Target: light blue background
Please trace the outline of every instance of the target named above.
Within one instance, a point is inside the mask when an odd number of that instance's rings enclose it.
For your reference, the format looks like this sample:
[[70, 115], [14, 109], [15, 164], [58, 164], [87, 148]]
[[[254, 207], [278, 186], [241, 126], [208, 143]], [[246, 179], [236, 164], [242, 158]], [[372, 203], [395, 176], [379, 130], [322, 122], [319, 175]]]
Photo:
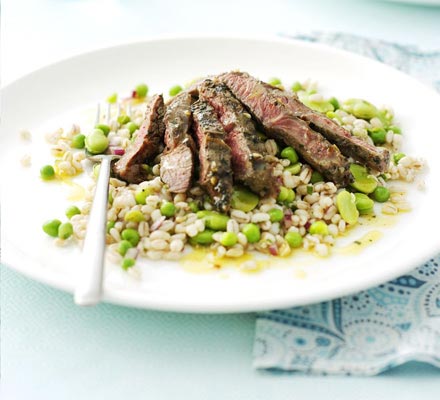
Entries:
[[[435, 399], [440, 391], [440, 371], [415, 362], [373, 378], [315, 377], [292, 374], [272, 374], [251, 369], [254, 316], [250, 314], [215, 316], [162, 313], [105, 305], [90, 309], [75, 308], [70, 296], [32, 281], [2, 267], [1, 286], [1, 345], [2, 399], [117, 399], [121, 398], [176, 399], [324, 399], [352, 400], [396, 397], [400, 400], [418, 398]], [[268, 34], [309, 32], [318, 30], [341, 31], [418, 45], [424, 48], [440, 48], [440, 8], [418, 7], [375, 1], [292, 1], [282, 0], [241, 2], [228, 0], [207, 2], [147, 1], [131, 0], [59, 1], [51, 0], [27, 1], [7, 0], [2, 2], [2, 83], [7, 83], [34, 69], [70, 55], [99, 47], [161, 34], [204, 33]]]

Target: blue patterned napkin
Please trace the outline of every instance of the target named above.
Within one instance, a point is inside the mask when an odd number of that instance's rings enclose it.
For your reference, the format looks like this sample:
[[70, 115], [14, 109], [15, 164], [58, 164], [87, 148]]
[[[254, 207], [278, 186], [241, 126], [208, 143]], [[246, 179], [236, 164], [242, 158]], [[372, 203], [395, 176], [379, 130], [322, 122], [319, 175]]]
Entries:
[[[411, 273], [372, 289], [339, 299], [314, 305], [258, 314], [254, 347], [254, 367], [278, 370], [300, 371], [309, 373], [328, 374], [374, 375], [410, 360], [427, 362], [440, 368], [440, 254]], [[440, 52], [425, 53], [410, 47], [343, 34], [318, 34], [296, 37], [303, 40], [325, 43], [365, 55], [391, 65], [418, 78], [440, 90]]]

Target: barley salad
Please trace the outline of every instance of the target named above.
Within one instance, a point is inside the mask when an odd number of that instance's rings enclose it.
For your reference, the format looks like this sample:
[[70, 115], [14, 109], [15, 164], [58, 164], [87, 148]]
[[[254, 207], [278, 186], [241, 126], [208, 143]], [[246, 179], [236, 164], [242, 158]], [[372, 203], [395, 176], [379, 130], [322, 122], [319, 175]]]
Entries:
[[[276, 190], [252, 190], [242, 181], [233, 180], [227, 208], [220, 208], [201, 180], [194, 176], [188, 189], [180, 193], [173, 192], [161, 176], [162, 151], [140, 166], [143, 176], [142, 182], [130, 183], [115, 175], [110, 180], [107, 233], [108, 259], [132, 272], [140, 258], [178, 260], [195, 249], [203, 248], [208, 255], [206, 260], [213, 268], [220, 267], [224, 259], [243, 260], [240, 267], [247, 271], [257, 270], [260, 264], [254, 259], [243, 259], [243, 255], [251, 253], [272, 257], [288, 257], [303, 249], [322, 257], [330, 255], [337, 239], [355, 227], [359, 221], [370, 219], [379, 214], [394, 215], [411, 209], [401, 182], [414, 182], [422, 190], [424, 183], [417, 175], [424, 167], [423, 160], [400, 152], [404, 135], [390, 107], [378, 107], [362, 99], [338, 99], [321, 95], [317, 83], [310, 80], [286, 85], [277, 78], [270, 78], [268, 82], [269, 86], [289, 93], [310, 109], [326, 117], [368, 145], [389, 150], [390, 156], [384, 171], [376, 171], [348, 157], [349, 169], [345, 168], [353, 178], [348, 184], [333, 181], [308, 163], [298, 151], [264, 130], [264, 123], [256, 123], [259, 141], [264, 148], [264, 161], [270, 164], [271, 177], [276, 184]], [[131, 96], [122, 98], [114, 93], [107, 100], [107, 107], [101, 107], [99, 118], [94, 127], [73, 125], [70, 129], [61, 128], [45, 135], [54, 159], [41, 168], [41, 179], [46, 180], [60, 180], [88, 173], [91, 179], [82, 202], [66, 205], [66, 215], [43, 223], [43, 231], [54, 238], [56, 245], [63, 246], [75, 243], [81, 245], [85, 235], [99, 164], [93, 165], [86, 159], [85, 148], [95, 153], [110, 151], [124, 156], [139, 135], [145, 120], [145, 109], [152, 99], [148, 94], [148, 85], [140, 84], [133, 91]], [[168, 103], [179, 94], [194, 90], [193, 82], [185, 87], [177, 86], [170, 88]], [[26, 156], [21, 162], [26, 166], [31, 162]], [[21, 135], [26, 139], [31, 134], [24, 130]], [[201, 164], [196, 160], [196, 169]]]

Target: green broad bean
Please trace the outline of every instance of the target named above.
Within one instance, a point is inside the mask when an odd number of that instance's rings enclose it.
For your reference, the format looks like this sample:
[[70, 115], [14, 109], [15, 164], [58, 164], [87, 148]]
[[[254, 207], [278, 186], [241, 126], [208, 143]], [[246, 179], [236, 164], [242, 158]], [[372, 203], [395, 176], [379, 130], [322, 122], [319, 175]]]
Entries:
[[354, 194], [355, 198], [355, 204], [360, 214], [370, 214], [373, 210], [374, 205], [374, 201], [365, 194], [361, 193], [356, 193]]
[[191, 212], [196, 213], [199, 211], [199, 207], [197, 203], [198, 202], [192, 201], [188, 204], [188, 206], [191, 211]]
[[73, 136], [70, 144], [72, 148], [79, 149], [83, 149], [85, 146], [85, 135], [81, 134], [76, 134], [78, 135]]
[[372, 104], [365, 100], [352, 98], [347, 100], [342, 104], [341, 108], [345, 111], [353, 115], [357, 118], [365, 119], [369, 120], [379, 115], [378, 109]]
[[52, 165], [46, 165], [40, 168], [40, 175], [43, 180], [50, 180], [55, 178], [55, 171]]
[[175, 96], [180, 93], [183, 89], [180, 85], [176, 85], [172, 87], [171, 87], [169, 91], [169, 95], [172, 97]]
[[368, 174], [367, 168], [358, 164], [350, 164], [350, 171], [354, 178], [354, 182], [350, 185], [358, 191], [367, 194], [372, 193], [376, 188], [378, 184], [377, 179], [372, 175]]
[[113, 104], [117, 102], [118, 98], [118, 97], [117, 93], [115, 93], [111, 94], [111, 95], [107, 97], [107, 102], [111, 104]]
[[124, 270], [127, 270], [135, 265], [136, 260], [132, 258], [124, 258], [121, 265]]
[[221, 244], [226, 247], [230, 247], [235, 245], [238, 241], [237, 235], [235, 233], [231, 232], [225, 232], [221, 235], [220, 242]]
[[322, 174], [317, 171], [313, 171], [311, 176], [310, 183], [314, 184], [320, 182], [324, 182], [324, 178], [323, 178]]
[[278, 86], [282, 84], [281, 80], [279, 78], [273, 77], [268, 80], [268, 83], [273, 86]]
[[285, 168], [285, 171], [287, 171], [291, 173], [291, 175], [298, 175], [301, 170], [302, 164], [298, 162]]
[[146, 198], [154, 192], [151, 188], [145, 188], [136, 191], [134, 196], [137, 204], [144, 205], [146, 204]]
[[171, 202], [166, 202], [162, 204], [160, 208], [160, 211], [162, 215], [168, 217], [172, 217], [175, 215], [176, 211], [176, 206]]
[[43, 225], [42, 227], [44, 232], [50, 236], [54, 237], [58, 237], [59, 228], [61, 224], [61, 221], [57, 219], [51, 219], [53, 220], [46, 221]]
[[128, 241], [134, 246], [135, 246], [139, 243], [140, 239], [140, 236], [136, 229], [129, 228], [125, 228], [121, 233], [121, 238]]
[[85, 138], [85, 146], [88, 151], [93, 154], [97, 154], [104, 153], [107, 148], [108, 148], [109, 144], [109, 140], [101, 130], [96, 130]]
[[373, 141], [374, 145], [380, 145], [385, 143], [386, 142], [386, 138], [387, 132], [382, 128], [372, 128], [368, 130], [368, 133], [371, 138]]
[[214, 242], [213, 235], [215, 232], [214, 230], [206, 229], [205, 230], [199, 233], [195, 236], [190, 239], [190, 244], [207, 245], [211, 244]]
[[111, 229], [115, 226], [116, 221], [108, 221], [106, 227], [106, 232], [109, 233]]
[[123, 239], [125, 240], [120, 241], [118, 245], [118, 253], [122, 256], [124, 257], [128, 250], [133, 247], [133, 245], [130, 241]]
[[289, 146], [290, 147], [285, 147], [281, 152], [281, 157], [289, 160], [291, 164], [293, 164], [297, 163], [299, 158], [298, 157], [297, 152], [293, 148]]
[[339, 212], [343, 220], [348, 224], [353, 225], [357, 223], [359, 215], [359, 211], [356, 207], [355, 195], [345, 190], [341, 190], [337, 195], [336, 200], [336, 205]]
[[303, 239], [300, 233], [298, 232], [288, 232], [284, 237], [284, 238], [291, 248], [298, 248], [302, 246], [303, 240]]
[[291, 89], [294, 92], [298, 92], [304, 90], [303, 86], [302, 85], [299, 81], [297, 81], [292, 84]]
[[313, 223], [312, 223], [309, 228], [309, 233], [312, 234], [317, 234], [325, 236], [329, 234], [328, 226], [327, 225], [324, 221], [317, 221]]
[[139, 127], [136, 123], [132, 122], [129, 122], [126, 126], [126, 127], [129, 131], [129, 132], [131, 136]]
[[204, 219], [206, 227], [212, 230], [217, 231], [225, 231], [227, 227], [227, 224], [230, 218], [227, 215], [221, 214], [215, 211], [202, 210], [202, 211], [197, 212], [197, 217], [203, 219]]
[[277, 199], [277, 201], [281, 203], [282, 202], [286, 201], [288, 197], [289, 193], [289, 189], [287, 187], [281, 186], [280, 189]]
[[273, 208], [268, 211], [268, 212], [270, 219], [271, 222], [279, 222], [284, 218], [284, 214], [283, 211], [277, 208]]
[[373, 198], [378, 202], [382, 202], [381, 203], [388, 201], [390, 197], [390, 192], [387, 188], [382, 186], [378, 186], [374, 191], [372, 194]]
[[65, 222], [60, 225], [58, 229], [58, 237], [61, 239], [65, 240], [72, 236], [73, 232], [73, 227], [71, 223], [69, 222]]
[[231, 199], [231, 204], [232, 208], [240, 210], [244, 212], [248, 212], [254, 209], [258, 205], [259, 201], [259, 196], [247, 189], [243, 187], [238, 187], [234, 189]]
[[289, 204], [292, 203], [296, 196], [294, 190], [289, 188], [288, 190], [287, 197], [285, 201], [285, 204]]
[[141, 211], [139, 210], [130, 210], [125, 214], [124, 219], [127, 222], [134, 222], [138, 223], [144, 221], [145, 221], [145, 217]]
[[149, 89], [147, 85], [145, 84], [138, 84], [135, 89], [137, 99], [138, 98], [145, 98], [147, 95]]
[[101, 130], [104, 135], [107, 136], [108, 136], [108, 135], [110, 131], [110, 127], [108, 125], [104, 124], [99, 124], [95, 126], [95, 129], [97, 129]]
[[261, 236], [261, 232], [260, 227], [256, 224], [252, 223], [248, 223], [242, 228], [242, 232], [246, 237], [249, 243], [256, 243], [260, 240]]
[[131, 119], [130, 118], [128, 115], [120, 115], [117, 119], [117, 121], [121, 126], [126, 124], [130, 122]]
[[394, 131], [392, 132], [396, 134], [401, 134], [402, 132], [400, 127], [393, 125], [392, 125], [388, 127], [388, 130]]
[[400, 160], [406, 156], [405, 154], [400, 152], [401, 153], [395, 153], [393, 156], [393, 160], [396, 165], [398, 164]]
[[81, 214], [81, 212], [79, 208], [77, 206], [73, 205], [71, 206], [70, 206], [66, 209], [65, 214], [66, 216], [69, 220], [75, 215]]
[[329, 102], [329, 103], [333, 105], [334, 110], [338, 110], [340, 108], [340, 104], [338, 100], [336, 99], [338, 98], [332, 97], [328, 100]]
[[307, 185], [307, 189], [305, 190], [307, 190], [307, 194], [309, 195], [313, 194], [313, 190], [314, 190], [312, 185]]

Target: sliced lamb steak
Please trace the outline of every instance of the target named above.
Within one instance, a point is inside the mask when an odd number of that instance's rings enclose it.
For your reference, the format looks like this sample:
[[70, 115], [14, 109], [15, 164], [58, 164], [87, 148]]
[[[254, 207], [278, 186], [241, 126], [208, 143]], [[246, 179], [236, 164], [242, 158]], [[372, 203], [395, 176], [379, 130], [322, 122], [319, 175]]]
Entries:
[[278, 140], [282, 141], [296, 149], [310, 165], [321, 173], [328, 179], [345, 186], [352, 182], [353, 178], [349, 170], [348, 160], [343, 156], [337, 147], [329, 142], [320, 134], [311, 129], [308, 123], [293, 115], [284, 104], [279, 101], [269, 86], [245, 73], [237, 72], [229, 72], [219, 77], [229, 87], [232, 92], [250, 111], [263, 127], [267, 134]]
[[231, 149], [232, 153], [232, 165], [235, 179], [243, 183], [257, 193], [263, 194], [276, 192], [276, 181], [273, 177], [273, 165], [263, 158], [266, 151], [264, 141], [260, 138], [249, 113], [245, 110], [243, 106], [233, 95], [224, 83], [210, 80], [206, 80], [199, 86], [199, 97], [210, 104], [214, 109], [227, 134], [225, 140]]
[[218, 119], [214, 109], [205, 101], [200, 100], [193, 104], [192, 108], [194, 123], [194, 129], [199, 147], [199, 160], [200, 164], [199, 177], [200, 184], [205, 188], [214, 202], [216, 208], [223, 212], [228, 211], [233, 188], [233, 181], [231, 165], [231, 149], [225, 142], [226, 133]]
[[390, 154], [387, 149], [376, 147], [357, 137], [350, 134], [347, 130], [340, 126], [334, 121], [322, 114], [312, 110], [301, 102], [292, 94], [271, 86], [267, 85], [269, 91], [273, 92], [279, 102], [283, 104], [297, 117], [307, 122], [315, 130], [319, 132], [331, 142], [337, 145], [341, 152], [346, 156], [351, 157], [370, 168], [377, 171], [384, 172], [388, 169]]
[[146, 109], [145, 118], [133, 143], [130, 144], [125, 153], [119, 161], [114, 164], [113, 169], [114, 173], [122, 179], [130, 183], [139, 183], [147, 180], [147, 172], [142, 166], [146, 161], [155, 157], [161, 150], [161, 145], [165, 129], [165, 126], [163, 121], [165, 109], [162, 95], [155, 95], [148, 104]]
[[183, 193], [187, 191], [191, 185], [194, 171], [194, 150], [195, 146], [192, 138], [189, 134], [189, 130], [191, 125], [191, 109], [192, 97], [190, 93], [182, 92], [174, 98], [168, 103], [164, 118], [165, 128], [165, 135], [164, 139], [167, 146], [161, 158], [161, 163], [160, 174], [162, 181], [168, 185], [170, 192], [177, 193]]

